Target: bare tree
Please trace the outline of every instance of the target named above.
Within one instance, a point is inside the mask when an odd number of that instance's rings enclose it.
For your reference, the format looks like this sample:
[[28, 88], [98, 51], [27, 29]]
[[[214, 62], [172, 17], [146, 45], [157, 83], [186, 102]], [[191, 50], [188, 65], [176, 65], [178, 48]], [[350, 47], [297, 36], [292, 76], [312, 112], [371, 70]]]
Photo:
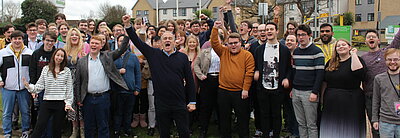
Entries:
[[95, 12], [92, 10], [90, 10], [88, 14], [81, 14], [81, 19], [95, 19], [96, 17]]
[[99, 10], [98, 14], [101, 19], [110, 23], [115, 22], [120, 22], [120, 17], [127, 14], [126, 9], [126, 8], [120, 5], [115, 5], [113, 6], [106, 3], [104, 3], [99, 6]]
[[20, 3], [14, 2], [10, 0], [8, 1], [6, 1], [3, 6], [4, 6], [4, 12], [5, 22], [11, 22], [20, 17], [21, 13]]

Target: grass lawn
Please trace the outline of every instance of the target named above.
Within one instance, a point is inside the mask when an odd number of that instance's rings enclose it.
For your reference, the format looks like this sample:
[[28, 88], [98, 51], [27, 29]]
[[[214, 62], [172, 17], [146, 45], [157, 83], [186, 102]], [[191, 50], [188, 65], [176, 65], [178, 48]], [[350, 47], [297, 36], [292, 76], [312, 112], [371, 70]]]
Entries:
[[[157, 130], [154, 136], [148, 136], [147, 133], [147, 128], [142, 128], [138, 127], [131, 130], [140, 138], [150, 138], [159, 137]], [[218, 130], [218, 128], [215, 122], [211, 121], [210, 124], [208, 134], [207, 136], [210, 138], [215, 138], [219, 137]], [[68, 122], [65, 129], [63, 134], [63, 138], [67, 138], [70, 136], [71, 132], [71, 124], [72, 123]], [[254, 133], [255, 132], [254, 119], [250, 119], [250, 135], [251, 137]], [[13, 137], [19, 137], [21, 134], [21, 129], [20, 129], [16, 131], [13, 131]], [[2, 120], [2, 112], [3, 114], [2, 106], [2, 102], [0, 102], [0, 114], [1, 112], [0, 119], [0, 126], [1, 128]], [[198, 129], [194, 129], [193, 136], [191, 137], [197, 138], [199, 135], [199, 131]], [[236, 133], [239, 131], [234, 129], [232, 131], [234, 137], [238, 137], [238, 135]], [[172, 130], [172, 134], [178, 135], [177, 134], [177, 132], [175, 128]], [[0, 129], [0, 137], [4, 136], [3, 135], [3, 129]], [[197, 124], [194, 124], [193, 127], [194, 128], [198, 126]], [[280, 135], [288, 135], [287, 133], [283, 133]], [[1, 93], [0, 95], [0, 100], [1, 98]], [[21, 122], [21, 119], [18, 121]], [[63, 123], [65, 122], [61, 122], [59, 123]], [[20, 122], [19, 124], [20, 125], [21, 123]]]

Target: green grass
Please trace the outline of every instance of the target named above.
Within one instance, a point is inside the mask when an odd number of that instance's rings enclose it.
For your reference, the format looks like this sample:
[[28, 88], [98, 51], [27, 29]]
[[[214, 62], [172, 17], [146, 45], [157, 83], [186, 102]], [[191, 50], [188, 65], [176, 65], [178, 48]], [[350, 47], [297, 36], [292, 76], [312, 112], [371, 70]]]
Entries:
[[[160, 137], [156, 129], [155, 134], [154, 136], [148, 136], [147, 133], [147, 128], [144, 128], [139, 127], [131, 129], [137, 136], [139, 138], [151, 138]], [[210, 138], [215, 138], [219, 137], [218, 127], [216, 123], [212, 121], [211, 121], [209, 125], [209, 127], [207, 137]], [[71, 123], [68, 121], [62, 137], [64, 138], [68, 138], [70, 136], [71, 132]], [[255, 131], [254, 119], [250, 119], [250, 137], [251, 135], [251, 138]], [[193, 124], [194, 131], [192, 137], [195, 138], [199, 137], [199, 130], [200, 129], [194, 128], [198, 126], [197, 124]], [[2, 112], [3, 114], [2, 106], [2, 102], [0, 102], [0, 127], [2, 123]], [[21, 134], [21, 129], [17, 130], [19, 131], [13, 131], [13, 136], [20, 136]], [[232, 136], [235, 138], [237, 138], [238, 137], [237, 130], [232, 129]], [[171, 133], [176, 137], [177, 133], [176, 128], [173, 128]], [[287, 136], [290, 134], [282, 132], [281, 131], [281, 136]], [[2, 137], [2, 135], [3, 129], [0, 129], [0, 137]], [[0, 92], [0, 100], [2, 96]], [[21, 118], [18, 120], [21, 121]], [[19, 122], [19, 126], [21, 125]], [[232, 125], [233, 126], [234, 126], [233, 122]]]

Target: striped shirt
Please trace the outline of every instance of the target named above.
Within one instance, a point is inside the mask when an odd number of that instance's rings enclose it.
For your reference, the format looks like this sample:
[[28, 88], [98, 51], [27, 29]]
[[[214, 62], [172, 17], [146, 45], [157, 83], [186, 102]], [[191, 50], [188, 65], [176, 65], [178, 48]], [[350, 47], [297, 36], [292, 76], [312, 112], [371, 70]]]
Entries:
[[294, 73], [293, 84], [295, 89], [302, 90], [312, 90], [313, 94], [317, 94], [320, 92], [320, 88], [323, 80], [324, 74], [324, 55], [320, 48], [317, 47], [313, 44], [309, 45], [311, 46], [305, 48], [301, 48], [299, 47], [294, 50], [293, 54], [293, 58], [294, 64], [293, 62]]
[[71, 105], [73, 100], [73, 82], [71, 72], [69, 68], [65, 67], [63, 71], [59, 72], [56, 77], [55, 79], [51, 71], [49, 71], [49, 66], [45, 66], [42, 71], [39, 79], [36, 84], [30, 84], [28, 90], [30, 92], [35, 93], [39, 93], [43, 90], [45, 90], [43, 100], [65, 100], [63, 101], [67, 104], [65, 105]]

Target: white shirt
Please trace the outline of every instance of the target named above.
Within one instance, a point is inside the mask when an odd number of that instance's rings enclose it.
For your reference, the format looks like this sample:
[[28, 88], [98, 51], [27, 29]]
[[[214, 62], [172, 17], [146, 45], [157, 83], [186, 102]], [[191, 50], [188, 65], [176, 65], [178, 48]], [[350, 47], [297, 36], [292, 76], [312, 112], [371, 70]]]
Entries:
[[262, 83], [265, 89], [274, 90], [278, 88], [279, 82], [278, 84], [279, 78], [279, 43], [275, 44], [270, 44], [266, 43], [265, 45], [265, 49], [263, 57], [263, 72], [262, 76], [263, 80]]
[[220, 59], [219, 57], [213, 49], [211, 47], [211, 61], [208, 73], [211, 73], [220, 72]]
[[88, 77], [89, 75], [88, 84], [88, 93], [102, 93], [107, 91], [110, 90], [110, 83], [109, 78], [105, 72], [104, 68], [100, 60], [100, 52], [95, 60], [90, 56], [89, 55], [88, 66]]

